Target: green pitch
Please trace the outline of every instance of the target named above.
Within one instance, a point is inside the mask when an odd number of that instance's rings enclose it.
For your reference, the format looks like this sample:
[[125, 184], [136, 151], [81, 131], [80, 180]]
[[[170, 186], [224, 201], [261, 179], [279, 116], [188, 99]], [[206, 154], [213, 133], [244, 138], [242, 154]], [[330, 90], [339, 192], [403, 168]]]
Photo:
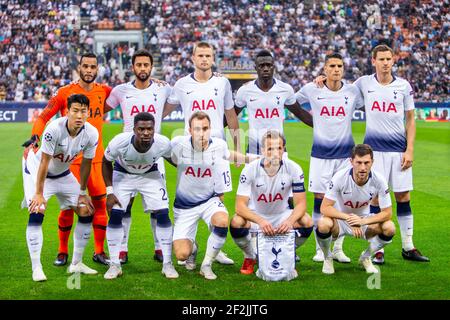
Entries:
[[[132, 215], [133, 219], [129, 244], [129, 263], [123, 267], [124, 276], [114, 281], [103, 280], [103, 275], [108, 268], [92, 262], [93, 238], [86, 249], [84, 262], [100, 272], [97, 276], [82, 276], [79, 280], [69, 277], [64, 267], [54, 267], [52, 263], [57, 253], [58, 244], [57, 227], [58, 206], [55, 197], [50, 201], [44, 221], [44, 244], [42, 252], [42, 265], [49, 281], [35, 284], [31, 278], [31, 266], [25, 238], [25, 231], [28, 218], [27, 211], [19, 209], [23, 194], [21, 168], [21, 143], [29, 137], [31, 126], [27, 124], [1, 124], [0, 129], [0, 139], [2, 146], [0, 181], [0, 299], [234, 299], [289, 299], [293, 300], [316, 299], [450, 299], [450, 284], [449, 262], [450, 242], [448, 237], [450, 198], [450, 125], [442, 123], [427, 123], [419, 122], [417, 128], [414, 168], [414, 187], [411, 201], [414, 217], [414, 244], [432, 260], [428, 264], [405, 261], [401, 256], [401, 245], [399, 229], [392, 244], [386, 248], [386, 264], [382, 267], [379, 279], [370, 278], [357, 263], [358, 256], [367, 245], [363, 240], [346, 238], [343, 249], [352, 260], [351, 264], [335, 264], [336, 274], [328, 276], [321, 273], [322, 264], [312, 262], [314, 241], [311, 237], [299, 251], [302, 261], [296, 266], [300, 276], [291, 282], [269, 283], [252, 276], [240, 275], [239, 270], [244, 257], [229, 235], [223, 250], [236, 262], [233, 266], [212, 265], [219, 278], [215, 281], [207, 281], [196, 272], [189, 272], [182, 267], [176, 266], [181, 278], [174, 280], [165, 279], [160, 272], [161, 265], [153, 260], [153, 239], [151, 235], [148, 215], [143, 213], [140, 199], [136, 200]], [[305, 182], [308, 177], [312, 130], [301, 124], [289, 122], [286, 126], [287, 147], [290, 158], [300, 164], [305, 172]], [[203, 259], [208, 234], [205, 224], [201, 221], [198, 236], [200, 247], [198, 262]], [[175, 170], [167, 164], [167, 182], [170, 199], [173, 204], [176, 179]], [[121, 125], [111, 124], [104, 127], [104, 145], [121, 130]], [[364, 123], [354, 123], [354, 135], [357, 143], [363, 141]], [[170, 137], [173, 130], [182, 127], [181, 123], [164, 123], [162, 132]], [[226, 195], [226, 205], [230, 213], [234, 213], [234, 192]], [[233, 186], [236, 191], [240, 168], [233, 168]], [[313, 203], [312, 194], [308, 194], [308, 212], [312, 213]], [[70, 241], [70, 254], [72, 254], [73, 240], [71, 236]]]

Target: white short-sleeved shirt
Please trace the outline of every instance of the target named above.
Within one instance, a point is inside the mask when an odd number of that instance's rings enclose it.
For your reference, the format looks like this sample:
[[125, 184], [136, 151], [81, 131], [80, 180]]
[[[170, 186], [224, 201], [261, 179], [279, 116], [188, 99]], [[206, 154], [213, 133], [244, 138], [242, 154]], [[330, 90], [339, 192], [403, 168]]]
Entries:
[[371, 145], [374, 151], [391, 152], [405, 152], [407, 145], [405, 125], [405, 112], [415, 108], [413, 97], [414, 92], [409, 82], [402, 78], [396, 76], [389, 85], [381, 85], [376, 78], [376, 74], [363, 76], [356, 80], [354, 84], [359, 88], [364, 97], [366, 120], [366, 131], [364, 143]]
[[260, 147], [263, 135], [269, 130], [276, 130], [283, 134], [283, 125], [285, 117], [284, 109], [286, 105], [292, 105], [296, 102], [293, 88], [290, 85], [279, 80], [274, 79], [273, 85], [267, 93], [259, 88], [257, 80], [251, 81], [245, 84], [238, 89], [235, 99], [235, 103], [237, 107], [242, 108], [247, 107], [249, 127], [249, 141], [248, 152], [254, 154], [261, 154]]
[[342, 88], [337, 91], [332, 91], [325, 86], [319, 89], [314, 83], [309, 83], [296, 92], [296, 98], [299, 104], [310, 103], [313, 115], [313, 143], [311, 155], [312, 157], [324, 159], [333, 159], [346, 158], [350, 156], [354, 143], [352, 134], [351, 123], [354, 110], [363, 106], [364, 104], [362, 96], [358, 89], [355, 85], [347, 84], [343, 84]]
[[388, 185], [386, 181], [382, 175], [375, 171], [371, 170], [368, 181], [362, 186], [357, 185], [353, 178], [353, 168], [340, 170], [333, 177], [326, 192], [325, 197], [331, 200], [335, 201], [336, 208], [342, 212], [347, 213], [353, 213], [360, 216], [365, 216], [370, 214], [369, 206], [372, 198], [378, 196], [380, 209], [384, 209], [392, 206]]
[[185, 133], [189, 134], [189, 119], [194, 112], [202, 111], [208, 114], [211, 120], [211, 136], [225, 139], [223, 123], [224, 114], [225, 110], [229, 110], [234, 108], [231, 85], [228, 79], [224, 77], [218, 77], [213, 75], [207, 82], [201, 83], [194, 79], [194, 74], [190, 74], [176, 81], [171, 94], [167, 101], [171, 104], [177, 105], [181, 104], [185, 119]]
[[38, 162], [32, 167], [39, 168], [35, 165], [40, 162], [42, 153], [50, 154], [52, 158], [49, 164], [47, 177], [57, 176], [67, 171], [75, 158], [82, 152], [84, 158], [90, 159], [94, 158], [99, 136], [97, 129], [89, 123], [87, 121], [79, 132], [76, 137], [71, 137], [68, 130], [67, 125], [68, 120], [67, 117], [61, 117], [51, 122], [45, 129], [42, 136], [41, 146], [33, 160]]
[[179, 136], [171, 140], [172, 150], [172, 161], [177, 164], [177, 180], [176, 195], [174, 205], [175, 208], [186, 209], [192, 208], [204, 203], [216, 196], [232, 190], [230, 168], [228, 160], [230, 155], [226, 142], [219, 138], [211, 138], [207, 149], [203, 151], [195, 151], [192, 145], [192, 138], [189, 136]]
[[115, 161], [114, 170], [115, 170], [127, 173], [138, 174], [144, 174], [152, 170], [156, 170], [155, 164], [159, 158], [164, 157], [171, 158], [171, 147], [170, 140], [166, 137], [155, 133], [154, 138], [154, 142], [148, 151], [144, 153], [138, 152], [133, 145], [133, 141], [135, 136], [133, 132], [125, 132], [117, 135], [110, 141], [105, 151], [105, 158], [109, 161]]
[[133, 131], [134, 123], [134, 117], [140, 112], [147, 112], [152, 114], [155, 118], [155, 132], [160, 134], [164, 105], [172, 90], [169, 85], [160, 85], [153, 82], [147, 89], [139, 89], [134, 86], [133, 82], [124, 83], [113, 88], [106, 102], [110, 107], [114, 108], [121, 107], [124, 121], [123, 132], [129, 132]]
[[305, 192], [304, 181], [304, 174], [302, 168], [297, 164], [288, 158], [282, 160], [280, 168], [276, 175], [271, 177], [267, 174], [263, 166], [264, 159], [258, 159], [245, 166], [241, 173], [237, 195], [250, 197], [249, 208], [258, 214], [264, 217], [271, 217], [282, 214], [289, 208], [288, 203], [289, 196], [293, 193]]

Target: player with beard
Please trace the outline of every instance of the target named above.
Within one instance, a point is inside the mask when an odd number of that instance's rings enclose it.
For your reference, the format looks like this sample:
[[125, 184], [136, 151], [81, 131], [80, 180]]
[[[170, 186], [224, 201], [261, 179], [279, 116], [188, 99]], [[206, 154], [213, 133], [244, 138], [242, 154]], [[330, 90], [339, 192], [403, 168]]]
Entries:
[[[68, 113], [67, 102], [68, 97], [74, 94], [82, 94], [89, 98], [90, 104], [89, 117], [87, 121], [97, 129], [100, 137], [96, 151], [95, 157], [92, 161], [91, 173], [89, 178], [87, 187], [94, 206], [93, 229], [94, 227], [94, 242], [95, 250], [93, 258], [94, 261], [102, 264], [108, 264], [108, 258], [104, 252], [104, 242], [106, 234], [107, 219], [106, 206], [106, 187], [103, 180], [102, 173], [102, 161], [104, 150], [101, 137], [102, 137], [103, 117], [105, 110], [105, 102], [111, 91], [110, 87], [104, 84], [99, 84], [94, 82], [97, 76], [98, 64], [96, 55], [91, 53], [81, 55], [77, 69], [80, 79], [60, 88], [52, 97], [33, 126], [31, 138], [22, 145], [26, 147], [25, 156], [30, 148], [38, 148], [38, 143], [47, 123], [59, 112], [63, 117]], [[68, 241], [73, 222], [73, 217], [74, 213], [72, 209], [61, 210], [58, 221], [59, 229], [59, 248], [57, 257], [53, 264], [56, 266], [62, 266], [66, 264], [68, 259]], [[70, 167], [71, 171], [80, 182], [80, 168], [82, 156], [80, 154]]]

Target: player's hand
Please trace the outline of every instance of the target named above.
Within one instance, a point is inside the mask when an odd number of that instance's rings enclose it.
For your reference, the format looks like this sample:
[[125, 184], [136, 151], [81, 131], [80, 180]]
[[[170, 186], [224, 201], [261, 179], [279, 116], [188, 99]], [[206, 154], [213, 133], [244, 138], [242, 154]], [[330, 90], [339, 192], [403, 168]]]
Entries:
[[121, 208], [123, 207], [117, 198], [112, 192], [111, 194], [107, 195], [106, 205], [108, 214], [110, 214], [111, 211], [115, 204], [116, 206], [116, 204]]
[[326, 76], [322, 75], [320, 75], [316, 77], [313, 81], [313, 82], [318, 88], [322, 88], [324, 87], [325, 79], [326, 81]]
[[151, 77], [150, 79], [151, 81], [156, 83], [159, 86], [165, 86], [169, 84], [165, 81]]
[[276, 232], [271, 223], [266, 220], [262, 219], [262, 221], [258, 223], [260, 228], [263, 232], [265, 234], [270, 236], [274, 236], [276, 233]]
[[408, 150], [406, 150], [403, 154], [402, 159], [401, 170], [405, 170], [411, 167], [412, 167], [413, 161], [413, 152]]
[[35, 145], [33, 146], [38, 147], [39, 138], [38, 135], [34, 134], [36, 135], [32, 135], [30, 139], [26, 141], [20, 146], [25, 147], [26, 147], [26, 148], [32, 145]]
[[38, 212], [43, 213], [43, 212], [45, 209], [47, 202], [42, 194], [35, 194], [30, 202], [29, 207], [29, 212], [32, 213], [36, 213]]
[[76, 213], [77, 213], [77, 215], [81, 217], [92, 216], [94, 213], [94, 207], [92, 202], [89, 196], [85, 195], [79, 195]]
[[352, 227], [353, 236], [356, 238], [363, 238], [363, 232], [361, 228], [359, 227]]
[[281, 223], [276, 230], [278, 234], [283, 234], [287, 233], [293, 229], [293, 225], [295, 225], [288, 219], [287, 219]]
[[362, 223], [362, 218], [352, 213], [353, 214], [349, 214], [346, 220], [346, 221], [350, 226], [355, 227], [360, 227]]

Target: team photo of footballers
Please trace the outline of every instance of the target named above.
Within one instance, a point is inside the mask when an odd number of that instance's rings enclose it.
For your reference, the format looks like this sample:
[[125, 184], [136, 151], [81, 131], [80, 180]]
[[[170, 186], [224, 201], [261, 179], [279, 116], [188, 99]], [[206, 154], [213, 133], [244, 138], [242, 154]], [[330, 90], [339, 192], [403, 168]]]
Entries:
[[[221, 70], [216, 63], [224, 57], [217, 48], [228, 45], [209, 38], [193, 37], [188, 50], [178, 50], [181, 57], [188, 56], [189, 72], [175, 71], [176, 78], [162, 77], [157, 71], [165, 62], [155, 43], [121, 52], [128, 57], [123, 81], [105, 82], [105, 45], [94, 50], [80, 49], [72, 65], [74, 80], [54, 88], [51, 97], [31, 124], [24, 124], [9, 142], [5, 124], [0, 133], [17, 159], [10, 160], [21, 173], [21, 179], [9, 180], [15, 187], [4, 207], [14, 216], [14, 232], [2, 225], [4, 243], [12, 267], [10, 273], [20, 273], [20, 278], [1, 281], [6, 287], [9, 280], [14, 284], [0, 295], [5, 299], [258, 299], [419, 299], [449, 299], [450, 291], [440, 286], [450, 279], [444, 269], [436, 269], [444, 263], [438, 252], [450, 250], [440, 231], [447, 220], [443, 212], [450, 201], [444, 194], [450, 168], [447, 162], [450, 143], [448, 125], [428, 127], [416, 119], [417, 87], [398, 73], [399, 50], [387, 41], [374, 41], [362, 58], [370, 64], [371, 73], [349, 77], [348, 52], [332, 48], [313, 58], [320, 67], [296, 84], [282, 75], [280, 48], [261, 44], [246, 55], [251, 66], [248, 78]], [[431, 134], [433, 128], [436, 142], [424, 137], [422, 131]], [[122, 117], [120, 123], [110, 120], [118, 111]], [[427, 282], [434, 291], [421, 292]], [[365, 121], [355, 121], [355, 114], [361, 114]], [[8, 233], [14, 233], [14, 241], [7, 241]]]

